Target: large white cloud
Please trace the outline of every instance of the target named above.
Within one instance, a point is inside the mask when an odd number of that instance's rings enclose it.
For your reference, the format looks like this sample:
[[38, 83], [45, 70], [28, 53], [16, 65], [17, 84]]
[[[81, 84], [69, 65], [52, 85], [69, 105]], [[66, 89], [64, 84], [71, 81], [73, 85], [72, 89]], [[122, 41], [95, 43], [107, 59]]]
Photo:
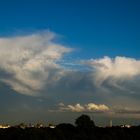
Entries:
[[101, 83], [109, 78], [111, 78], [115, 80], [122, 79], [129, 79], [133, 78], [138, 75], [140, 75], [140, 60], [137, 60], [133, 58], [121, 57], [118, 56], [114, 58], [111, 58], [106, 56], [106, 57], [99, 59], [93, 59], [86, 61], [84, 61], [84, 65], [85, 64], [91, 67], [93, 71], [94, 79], [96, 83], [101, 84]]
[[111, 92], [116, 94], [118, 91], [118, 94], [121, 93], [119, 94], [123, 93], [129, 96], [130, 94], [136, 94], [133, 96], [134, 98], [137, 93], [138, 96], [140, 89], [139, 85], [140, 77], [140, 60], [137, 60], [133, 58], [124, 57], [120, 57], [118, 56], [114, 58], [106, 57], [99, 59], [90, 60], [86, 62], [88, 66], [90, 66], [92, 70], [91, 75], [92, 75], [94, 84], [101, 89], [101, 88], [106, 90], [107, 88], [107, 92]]
[[49, 83], [57, 81], [64, 73], [63, 68], [56, 62], [58, 61], [62, 58], [64, 54], [69, 52], [73, 49], [66, 47], [54, 42], [53, 39], [55, 39], [55, 34], [51, 32], [45, 32], [43, 33], [39, 33], [23, 36], [14, 37], [8, 38], [0, 38], [0, 70], [6, 74], [8, 75], [6, 77], [2, 76], [0, 78], [1, 81], [4, 82], [9, 85], [16, 91], [23, 94], [32, 95], [36, 95], [44, 86], [45, 85], [49, 84]]

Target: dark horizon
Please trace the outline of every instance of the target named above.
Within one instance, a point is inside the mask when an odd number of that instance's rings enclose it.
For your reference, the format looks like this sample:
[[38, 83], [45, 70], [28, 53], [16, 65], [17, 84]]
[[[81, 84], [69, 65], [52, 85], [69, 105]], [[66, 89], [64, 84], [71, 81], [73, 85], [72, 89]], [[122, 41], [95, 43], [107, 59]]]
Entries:
[[126, 140], [138, 140], [140, 137], [140, 132], [139, 134], [140, 126], [140, 125], [138, 126], [120, 125], [122, 126], [112, 126], [112, 123], [110, 126], [106, 127], [100, 127], [96, 126], [94, 121], [87, 115], [84, 114], [75, 119], [75, 125], [73, 125], [69, 123], [63, 123], [56, 125], [57, 126], [51, 124], [47, 127], [43, 126], [42, 124], [38, 124], [34, 126], [25, 126], [27, 125], [23, 123], [16, 126], [0, 129], [0, 138], [8, 140], [14, 139], [21, 140], [29, 139], [32, 140], [40, 140], [40, 139], [44, 140], [48, 139], [46, 140], [100, 140], [98, 139], [108, 140], [112, 139], [119, 140], [121, 139]]

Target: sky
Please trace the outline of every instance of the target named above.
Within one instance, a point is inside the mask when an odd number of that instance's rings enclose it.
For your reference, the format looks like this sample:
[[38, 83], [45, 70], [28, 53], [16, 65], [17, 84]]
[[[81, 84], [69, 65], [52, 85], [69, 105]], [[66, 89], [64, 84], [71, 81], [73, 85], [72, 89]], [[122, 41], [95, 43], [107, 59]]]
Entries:
[[137, 0], [53, 0], [1, 0], [0, 3], [0, 87], [0, 123], [5, 123], [16, 124], [22, 122], [30, 122], [34, 123], [39, 122], [47, 123], [50, 122], [54, 123], [69, 122], [73, 122], [81, 114], [87, 114], [94, 118], [96, 125], [108, 125], [110, 118], [115, 125], [126, 123], [134, 125], [140, 124], [140, 63], [140, 13], [140, 2]]

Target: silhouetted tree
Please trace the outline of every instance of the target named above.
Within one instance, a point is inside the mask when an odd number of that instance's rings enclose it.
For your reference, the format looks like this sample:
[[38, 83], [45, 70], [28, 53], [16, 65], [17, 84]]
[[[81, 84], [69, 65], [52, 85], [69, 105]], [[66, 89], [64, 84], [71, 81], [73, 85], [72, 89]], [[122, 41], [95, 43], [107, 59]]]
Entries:
[[94, 139], [95, 135], [94, 136], [95, 132], [95, 125], [93, 119], [92, 121], [88, 115], [81, 115], [81, 116], [77, 118], [75, 122], [76, 126], [78, 132], [77, 139], [83, 140], [90, 139], [88, 140], [93, 139]]
[[93, 120], [92, 121], [88, 115], [81, 115], [81, 116], [77, 118], [75, 122], [76, 126], [82, 129], [82, 128], [85, 129], [91, 129], [95, 127], [95, 124]]

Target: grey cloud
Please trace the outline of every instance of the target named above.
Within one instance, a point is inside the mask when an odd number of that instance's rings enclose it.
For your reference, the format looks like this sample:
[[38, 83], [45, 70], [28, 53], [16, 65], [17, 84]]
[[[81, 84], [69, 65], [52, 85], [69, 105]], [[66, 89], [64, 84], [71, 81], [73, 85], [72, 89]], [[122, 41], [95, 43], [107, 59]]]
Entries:
[[122, 109], [118, 110], [115, 110], [115, 113], [124, 114], [139, 114], [140, 116], [140, 110], [127, 109]]

